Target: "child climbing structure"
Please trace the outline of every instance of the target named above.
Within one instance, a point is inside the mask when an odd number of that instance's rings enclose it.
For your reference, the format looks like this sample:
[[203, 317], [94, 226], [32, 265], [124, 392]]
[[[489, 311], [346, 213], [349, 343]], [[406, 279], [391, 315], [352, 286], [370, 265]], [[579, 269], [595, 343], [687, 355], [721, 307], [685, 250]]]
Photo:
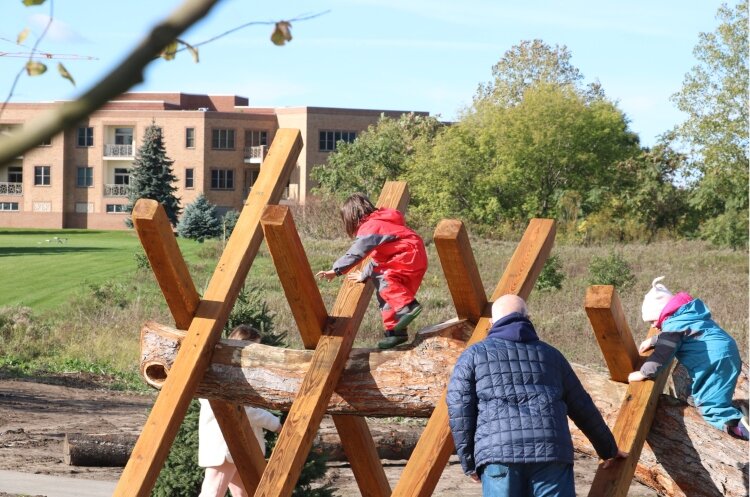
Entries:
[[[212, 361], [217, 341], [264, 236], [310, 361], [270, 459], [266, 462], [237, 399], [211, 399], [212, 407], [247, 490], [257, 496], [290, 496], [316, 433], [352, 353], [353, 342], [372, 295], [372, 285], [345, 280], [330, 313], [326, 310], [290, 212], [285, 206], [276, 206], [302, 146], [299, 130], [281, 129], [277, 134], [235, 228], [202, 299], [197, 294], [163, 209], [155, 201], [139, 200], [133, 212], [133, 221], [178, 329], [186, 330], [173, 363], [164, 372], [160, 393], [116, 489], [114, 496], [149, 496], [189, 404]], [[468, 345], [485, 338], [489, 325], [490, 303], [502, 294], [513, 293], [527, 299], [553, 245], [555, 229], [553, 220], [532, 219], [492, 295], [487, 299], [463, 222], [443, 220], [435, 230], [434, 241], [459, 320], [471, 329]], [[431, 496], [453, 449], [443, 392], [437, 391], [431, 417], [397, 485], [391, 490], [362, 411], [333, 412], [333, 420], [363, 496]], [[654, 381], [630, 387], [614, 430], [619, 444], [632, 455], [609, 470], [600, 470], [590, 495], [626, 495], [661, 390]], [[616, 293], [594, 288], [595, 297], [587, 298], [586, 307], [614, 379], [621, 369], [631, 371], [640, 358], [626, 343], [630, 338]], [[387, 182], [376, 205], [404, 210], [409, 200], [405, 182]], [[621, 348], [609, 346], [613, 340], [621, 343]]]

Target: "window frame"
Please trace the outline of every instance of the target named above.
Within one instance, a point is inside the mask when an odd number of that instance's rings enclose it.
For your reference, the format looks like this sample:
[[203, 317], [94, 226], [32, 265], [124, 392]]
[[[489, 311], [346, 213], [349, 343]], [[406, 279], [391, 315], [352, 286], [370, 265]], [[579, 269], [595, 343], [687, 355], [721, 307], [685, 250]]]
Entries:
[[[127, 205], [125, 204], [106, 204], [105, 207], [105, 214], [120, 214], [127, 213]], [[112, 208], [112, 210], [109, 209]]]
[[94, 146], [94, 128], [90, 126], [78, 126], [76, 146], [79, 148], [89, 148]]
[[194, 189], [194, 175], [195, 169], [193, 168], [186, 168], [185, 171], [185, 184], [184, 188], [187, 189]]
[[195, 127], [185, 127], [185, 148], [190, 149], [195, 149]]
[[[231, 128], [212, 128], [212, 150], [235, 150], [236, 144], [236, 136], [235, 129]], [[230, 136], [231, 138], [231, 147], [230, 144]]]
[[[8, 183], [23, 183], [23, 166], [9, 166], [7, 173]], [[16, 175], [19, 175], [18, 179], [19, 180], [15, 181], [11, 178]]]
[[[78, 166], [76, 170], [76, 188], [93, 188], [93, 180], [94, 168], [90, 166]], [[81, 174], [83, 170], [83, 175]], [[83, 178], [83, 182], [81, 181]]]
[[235, 189], [234, 182], [234, 169], [211, 168], [211, 179], [210, 190], [231, 191]]
[[38, 165], [34, 167], [34, 186], [51, 186], [51, 165]]
[[347, 143], [352, 143], [357, 137], [358, 132], [353, 130], [319, 130], [319, 152], [332, 152], [336, 151], [338, 142], [343, 141]]
[[[115, 168], [114, 173], [113, 180], [115, 185], [129, 185], [130, 175], [130, 169], [126, 168]], [[124, 182], [118, 182], [118, 178], [122, 178], [126, 178]], [[125, 171], [125, 173], [122, 172]]]
[[19, 203], [17, 202], [0, 202], [0, 212], [17, 212], [20, 210], [19, 207]]

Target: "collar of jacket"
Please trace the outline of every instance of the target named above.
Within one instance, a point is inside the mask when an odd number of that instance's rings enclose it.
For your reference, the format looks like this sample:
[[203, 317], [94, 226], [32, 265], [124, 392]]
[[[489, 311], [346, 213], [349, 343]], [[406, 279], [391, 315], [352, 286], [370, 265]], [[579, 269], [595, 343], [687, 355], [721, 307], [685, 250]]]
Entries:
[[538, 336], [533, 325], [528, 318], [519, 313], [512, 313], [495, 322], [490, 329], [488, 334], [488, 338], [498, 338], [518, 342], [527, 342], [539, 340]]

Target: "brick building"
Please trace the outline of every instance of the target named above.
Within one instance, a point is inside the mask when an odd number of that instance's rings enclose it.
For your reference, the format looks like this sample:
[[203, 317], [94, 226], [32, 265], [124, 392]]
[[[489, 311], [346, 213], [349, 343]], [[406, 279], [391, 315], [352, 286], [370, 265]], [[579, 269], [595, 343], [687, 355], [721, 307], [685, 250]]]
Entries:
[[[0, 165], [0, 227], [19, 227], [123, 229], [129, 181], [129, 172], [146, 127], [153, 122], [162, 127], [168, 157], [174, 161], [173, 170], [178, 179], [178, 195], [183, 208], [202, 193], [223, 212], [241, 207], [258, 174], [265, 154], [278, 128], [297, 128], [301, 130], [304, 145], [284, 196], [285, 202], [304, 203], [311, 188], [310, 170], [314, 165], [324, 163], [339, 140], [350, 141], [383, 115], [396, 118], [404, 112], [312, 107], [275, 108], [256, 108], [248, 106], [248, 98], [236, 96], [197, 95], [180, 93], [126, 93], [106, 105], [76, 127], [56, 136], [8, 164]], [[0, 119], [0, 133], [13, 133], [26, 121], [61, 104], [60, 103], [9, 103]]]

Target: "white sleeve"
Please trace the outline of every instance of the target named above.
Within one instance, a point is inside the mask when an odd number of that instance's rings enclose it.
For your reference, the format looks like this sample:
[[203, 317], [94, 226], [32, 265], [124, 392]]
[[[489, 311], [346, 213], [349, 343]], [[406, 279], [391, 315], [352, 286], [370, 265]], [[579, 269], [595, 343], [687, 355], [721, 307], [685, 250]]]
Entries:
[[277, 431], [281, 425], [278, 417], [263, 409], [247, 406], [245, 406], [245, 410], [251, 425], [255, 426], [259, 426], [264, 429], [271, 431]]

